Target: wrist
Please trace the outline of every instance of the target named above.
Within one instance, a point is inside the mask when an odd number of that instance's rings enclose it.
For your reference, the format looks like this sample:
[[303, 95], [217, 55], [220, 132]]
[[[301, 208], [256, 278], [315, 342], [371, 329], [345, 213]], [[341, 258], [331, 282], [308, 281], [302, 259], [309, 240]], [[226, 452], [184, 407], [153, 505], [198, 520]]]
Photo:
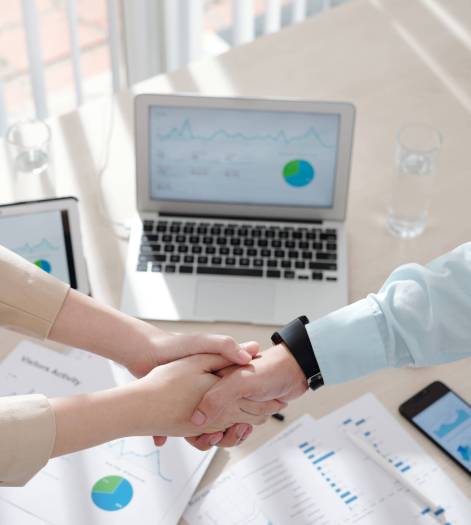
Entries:
[[135, 319], [133, 319], [131, 330], [120, 353], [118, 362], [127, 368], [135, 376], [139, 378], [144, 376], [151, 370], [157, 366], [164, 363], [165, 359], [160, 359], [161, 355], [160, 348], [165, 345], [164, 340], [168, 333], [146, 322]]
[[324, 385], [324, 380], [308, 333], [305, 326], [309, 323], [309, 319], [305, 316], [300, 316], [295, 319], [277, 331], [273, 333], [271, 339], [274, 344], [284, 343], [297, 362], [308, 382], [309, 387], [315, 390]]
[[[126, 399], [125, 408], [125, 415], [121, 429], [127, 436], [167, 435], [168, 430], [166, 427], [169, 421], [173, 420], [173, 413], [174, 409], [168, 396], [169, 384], [163, 377], [156, 380], [150, 377], [152, 373], [148, 376], [134, 381], [123, 386], [123, 395]], [[159, 369], [154, 369], [158, 374]]]
[[301, 381], [307, 383], [305, 375], [302, 369], [297, 361], [288, 348], [285, 343], [280, 343], [272, 347], [280, 354], [282, 362], [282, 366], [284, 366], [296, 380]]
[[288, 400], [299, 396], [307, 390], [308, 384], [304, 372], [288, 348], [284, 343], [280, 343], [275, 345], [269, 350], [271, 355], [274, 355], [277, 362], [274, 369], [280, 371], [286, 383], [284, 390], [289, 391], [289, 397], [283, 400]]

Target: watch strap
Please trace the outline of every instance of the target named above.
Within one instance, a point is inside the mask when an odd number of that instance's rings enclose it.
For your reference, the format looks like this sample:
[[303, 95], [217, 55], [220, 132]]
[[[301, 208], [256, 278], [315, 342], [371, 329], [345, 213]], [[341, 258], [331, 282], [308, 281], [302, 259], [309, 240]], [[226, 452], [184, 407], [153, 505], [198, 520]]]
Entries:
[[306, 316], [300, 316], [289, 323], [279, 330], [274, 333], [271, 338], [274, 344], [284, 343], [298, 363], [309, 383], [310, 388], [315, 389], [323, 385], [324, 383], [317, 360], [315, 356], [314, 351], [305, 326], [309, 321]]

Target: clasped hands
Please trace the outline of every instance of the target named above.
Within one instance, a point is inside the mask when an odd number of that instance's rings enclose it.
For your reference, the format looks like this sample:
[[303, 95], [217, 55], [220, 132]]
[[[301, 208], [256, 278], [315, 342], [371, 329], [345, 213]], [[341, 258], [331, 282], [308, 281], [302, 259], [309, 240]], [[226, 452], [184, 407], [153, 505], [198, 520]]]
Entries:
[[258, 343], [250, 342], [239, 345], [231, 338], [226, 336], [195, 334], [197, 335], [169, 334], [159, 331], [158, 335], [151, 336], [148, 351], [137, 350], [135, 362], [126, 365], [135, 376], [142, 378], [130, 385], [139, 394], [137, 398], [143, 400], [132, 409], [135, 415], [132, 425], [132, 435], [152, 435], [158, 432], [153, 441], [159, 446], [164, 444], [167, 436], [184, 436], [196, 449], [205, 450], [214, 445], [225, 447], [237, 445], [248, 437], [254, 425], [262, 424], [269, 416], [285, 407], [287, 402], [303, 394], [307, 388], [305, 376], [294, 358], [284, 345], [277, 345], [261, 352]]
[[84, 349], [114, 361], [125, 367], [138, 379], [128, 384], [93, 393], [49, 400], [55, 419], [55, 441], [52, 453], [53, 457], [74, 452], [127, 436], [154, 436], [155, 445], [164, 445], [167, 436], [184, 436], [194, 446], [202, 450], [214, 445], [231, 446], [241, 442], [250, 434], [253, 425], [263, 423], [269, 415], [282, 409], [288, 401], [301, 395], [307, 389], [307, 382], [301, 369], [286, 347], [277, 345], [261, 353], [258, 344], [253, 342], [238, 344], [230, 337], [217, 335], [169, 333], [147, 323], [100, 304], [74, 290], [70, 290], [49, 334], [51, 340]]

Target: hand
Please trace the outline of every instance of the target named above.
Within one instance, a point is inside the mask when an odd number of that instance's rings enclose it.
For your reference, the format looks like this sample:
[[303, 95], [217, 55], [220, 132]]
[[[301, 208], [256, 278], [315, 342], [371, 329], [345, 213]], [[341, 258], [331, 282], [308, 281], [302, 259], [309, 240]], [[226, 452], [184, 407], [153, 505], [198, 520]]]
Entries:
[[134, 410], [135, 418], [132, 427], [135, 435], [147, 435], [157, 433], [168, 436], [190, 436], [200, 434], [202, 429], [206, 432], [220, 432], [237, 422], [253, 425], [263, 423], [269, 415], [279, 410], [282, 404], [274, 399], [261, 402], [233, 399], [228, 399], [223, 409], [206, 424], [197, 426], [189, 420], [198, 402], [208, 390], [224, 379], [219, 379], [214, 373], [232, 363], [222, 356], [202, 354], [178, 360], [156, 368], [143, 378], [129, 385], [130, 389], [135, 392], [140, 400], [140, 406]]
[[197, 333], [191, 334], [182, 334], [166, 332], [146, 323], [145, 327], [139, 327], [144, 332], [141, 345], [137, 348], [132, 348], [133, 352], [128, 356], [124, 364], [135, 377], [142, 377], [159, 365], [166, 364], [181, 358], [202, 353], [209, 354], [217, 354], [225, 358], [232, 363], [243, 365], [249, 363], [259, 350], [259, 345], [255, 342], [250, 342], [239, 344], [231, 337], [222, 335]]
[[251, 424], [258, 424], [264, 421], [271, 412], [279, 410], [279, 403], [275, 401], [262, 403], [251, 402], [250, 413], [241, 409], [237, 400], [230, 400], [224, 411], [209, 424], [202, 427], [197, 427], [189, 421], [198, 402], [207, 390], [222, 380], [212, 373], [231, 363], [221, 356], [201, 354], [176, 361], [156, 368], [145, 377], [128, 384], [108, 390], [63, 398], [50, 399], [50, 403], [54, 413], [56, 428], [56, 437], [52, 453], [53, 457], [74, 452], [116, 439], [129, 436], [160, 434], [178, 436], [192, 436], [202, 431], [212, 433], [221, 431], [237, 421], [241, 421]]
[[[259, 352], [259, 345], [255, 342], [249, 342], [238, 344], [232, 337], [213, 334], [187, 334], [167, 333], [147, 323], [143, 323], [138, 326], [143, 333], [142, 343], [137, 351], [134, 347], [131, 355], [126, 351], [127, 358], [125, 365], [132, 374], [137, 377], [142, 377], [158, 366], [187, 356], [204, 353], [211, 354], [218, 354], [228, 359], [231, 363], [246, 364]], [[163, 446], [166, 441], [166, 436], [154, 436], [154, 442], [156, 446]], [[217, 443], [217, 436], [211, 436], [205, 440], [208, 447]]]
[[[238, 399], [242, 408], [242, 399], [261, 401], [272, 399], [284, 402], [297, 398], [307, 390], [307, 382], [303, 372], [294, 358], [284, 345], [280, 344], [264, 352], [249, 364], [243, 367], [229, 367], [222, 370], [217, 374], [224, 378], [212, 387], [205, 395], [192, 417], [192, 421], [196, 426], [211, 424], [212, 419], [217, 417], [229, 400]], [[218, 446], [232, 446], [246, 439], [250, 431], [240, 439], [241, 430], [239, 426], [235, 425], [227, 431], [222, 439], [218, 442]], [[195, 438], [194, 437], [187, 439], [191, 444], [201, 450], [206, 450], [210, 444], [214, 444], [215, 436], [203, 434]]]
[[[258, 351], [259, 347], [255, 342], [240, 346], [230, 337], [217, 335], [191, 334], [180, 334], [168, 333], [150, 324], [126, 315], [119, 311], [102, 304], [85, 295], [70, 289], [47, 338], [67, 345], [84, 349], [122, 364], [136, 377], [143, 377], [155, 367], [183, 357], [200, 353], [212, 353], [222, 355], [235, 364], [247, 364]], [[77, 318], [82, 321], [77, 324]]]

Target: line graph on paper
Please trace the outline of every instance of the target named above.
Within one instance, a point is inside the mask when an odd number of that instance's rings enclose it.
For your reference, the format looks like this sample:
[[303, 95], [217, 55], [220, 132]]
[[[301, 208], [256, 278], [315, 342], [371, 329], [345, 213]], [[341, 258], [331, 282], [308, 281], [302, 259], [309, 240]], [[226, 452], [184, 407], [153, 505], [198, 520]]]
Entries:
[[128, 462], [157, 476], [163, 481], [169, 483], [173, 481], [171, 477], [164, 471], [162, 464], [162, 454], [164, 450], [157, 449], [154, 445], [151, 439], [141, 438], [125, 438], [110, 443], [106, 445], [107, 451], [113, 455], [116, 459]]
[[184, 517], [193, 525], [273, 525], [272, 521], [264, 514], [254, 496], [235, 474], [231, 472], [226, 476], [216, 482], [205, 495], [204, 501], [201, 501], [198, 495], [190, 502]]

